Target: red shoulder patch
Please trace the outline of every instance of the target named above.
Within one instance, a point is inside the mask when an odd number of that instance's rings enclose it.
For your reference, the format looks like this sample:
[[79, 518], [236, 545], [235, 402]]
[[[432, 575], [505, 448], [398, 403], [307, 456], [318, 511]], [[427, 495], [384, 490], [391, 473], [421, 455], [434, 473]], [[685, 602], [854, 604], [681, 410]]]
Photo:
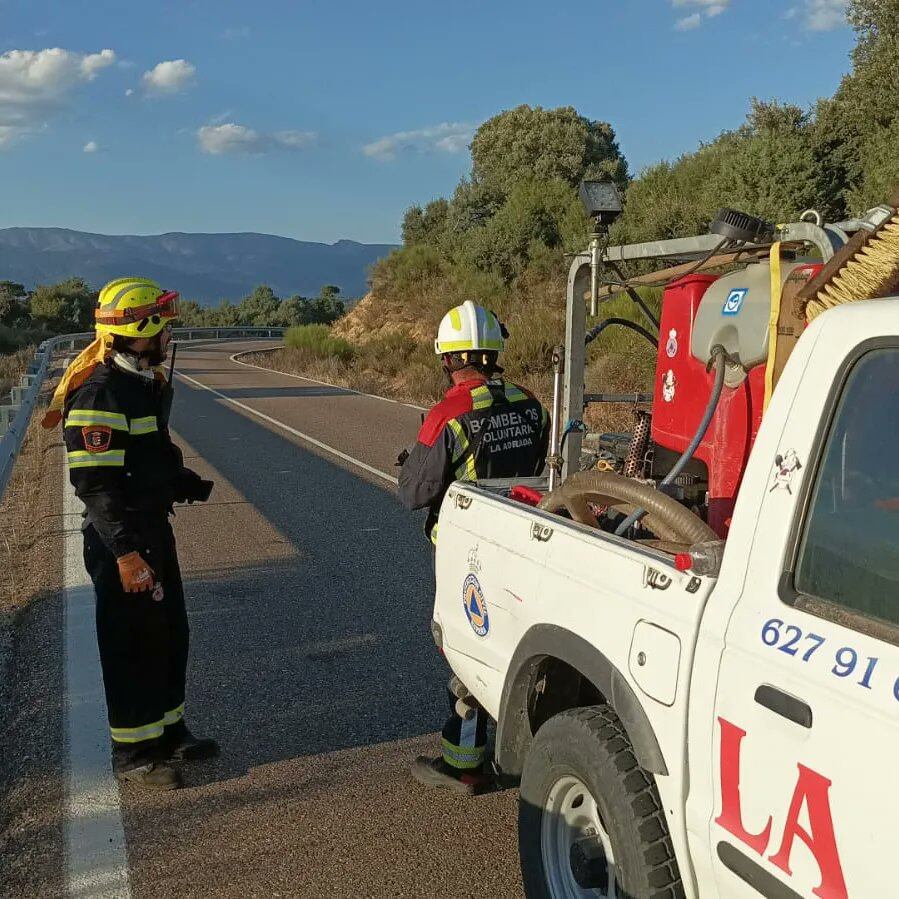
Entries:
[[420, 430], [418, 437], [419, 442], [430, 447], [434, 445], [448, 421], [472, 410], [473, 406], [471, 395], [469, 391], [456, 388], [449, 391], [445, 399], [432, 408], [428, 414]]
[[112, 437], [112, 428], [105, 425], [90, 425], [82, 428], [82, 434], [85, 448], [88, 453], [99, 453], [107, 451], [111, 445]]

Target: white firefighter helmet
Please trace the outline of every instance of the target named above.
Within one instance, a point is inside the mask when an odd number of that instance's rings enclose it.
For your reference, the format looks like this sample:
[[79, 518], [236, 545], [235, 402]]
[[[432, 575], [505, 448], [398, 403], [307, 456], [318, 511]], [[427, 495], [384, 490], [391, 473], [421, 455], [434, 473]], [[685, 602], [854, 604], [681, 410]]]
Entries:
[[505, 345], [504, 336], [504, 329], [494, 313], [469, 300], [453, 308], [444, 316], [439, 326], [437, 338], [434, 343], [436, 355], [469, 351], [502, 351]]

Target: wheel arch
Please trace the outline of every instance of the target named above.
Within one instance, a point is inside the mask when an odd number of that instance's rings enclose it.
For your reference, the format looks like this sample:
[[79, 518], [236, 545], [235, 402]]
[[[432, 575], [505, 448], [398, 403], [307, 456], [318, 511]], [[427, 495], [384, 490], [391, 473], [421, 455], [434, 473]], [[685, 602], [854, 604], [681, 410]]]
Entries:
[[652, 725], [634, 690], [620, 672], [605, 655], [581, 637], [563, 628], [548, 623], [532, 626], [525, 634], [514, 653], [503, 689], [497, 725], [496, 746], [497, 762], [503, 771], [514, 778], [520, 776], [533, 737], [529, 701], [541, 670], [548, 660], [560, 663], [577, 673], [597, 690], [618, 715], [633, 746], [637, 760], [644, 769], [658, 775], [668, 775], [668, 769]]

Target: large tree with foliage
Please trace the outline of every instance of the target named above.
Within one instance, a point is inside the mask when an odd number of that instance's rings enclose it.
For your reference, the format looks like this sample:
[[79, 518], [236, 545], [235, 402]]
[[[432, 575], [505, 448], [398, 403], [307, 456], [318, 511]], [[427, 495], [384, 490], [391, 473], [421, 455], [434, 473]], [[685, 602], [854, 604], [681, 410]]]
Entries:
[[11, 326], [15, 326], [20, 320], [28, 317], [28, 307], [26, 306], [27, 292], [22, 284], [6, 280], [0, 280], [0, 324]]
[[856, 214], [888, 198], [889, 192], [899, 186], [899, 39], [899, 4], [894, 0], [850, 0], [847, 12], [859, 38], [853, 56], [853, 70], [843, 79], [834, 97], [822, 101], [818, 106], [815, 131], [816, 151], [829, 181], [834, 187], [834, 202], [840, 214]]
[[92, 290], [82, 278], [73, 277], [56, 285], [38, 285], [34, 291], [31, 300], [31, 313], [34, 318], [43, 319], [53, 327], [63, 330], [87, 331], [93, 327], [94, 315], [97, 299], [97, 292]]
[[572, 106], [552, 109], [522, 105], [490, 118], [479, 127], [471, 144], [472, 166], [472, 182], [506, 195], [523, 180], [560, 180], [574, 186], [582, 179], [610, 178], [623, 186], [627, 177], [627, 165], [619, 150], [612, 127], [608, 123], [590, 120], [578, 114]]

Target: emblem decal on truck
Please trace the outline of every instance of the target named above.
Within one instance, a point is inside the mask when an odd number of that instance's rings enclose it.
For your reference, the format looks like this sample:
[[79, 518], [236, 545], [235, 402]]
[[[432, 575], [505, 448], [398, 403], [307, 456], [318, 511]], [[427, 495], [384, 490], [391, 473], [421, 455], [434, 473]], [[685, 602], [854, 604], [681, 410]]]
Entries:
[[488, 611], [483, 591], [478, 578], [482, 566], [479, 558], [478, 547], [474, 546], [468, 553], [468, 561], [469, 573], [463, 583], [462, 597], [464, 611], [473, 630], [480, 637], [484, 637], [488, 634], [490, 625]]
[[802, 469], [802, 465], [795, 450], [790, 448], [783, 455], [779, 454], [775, 456], [772, 482], [769, 492], [781, 489], [786, 490], [788, 494], [792, 495], [791, 485], [796, 472]]
[[481, 586], [476, 575], [472, 572], [466, 578], [463, 584], [463, 606], [471, 627], [478, 636], [485, 637], [489, 631], [489, 615]]

